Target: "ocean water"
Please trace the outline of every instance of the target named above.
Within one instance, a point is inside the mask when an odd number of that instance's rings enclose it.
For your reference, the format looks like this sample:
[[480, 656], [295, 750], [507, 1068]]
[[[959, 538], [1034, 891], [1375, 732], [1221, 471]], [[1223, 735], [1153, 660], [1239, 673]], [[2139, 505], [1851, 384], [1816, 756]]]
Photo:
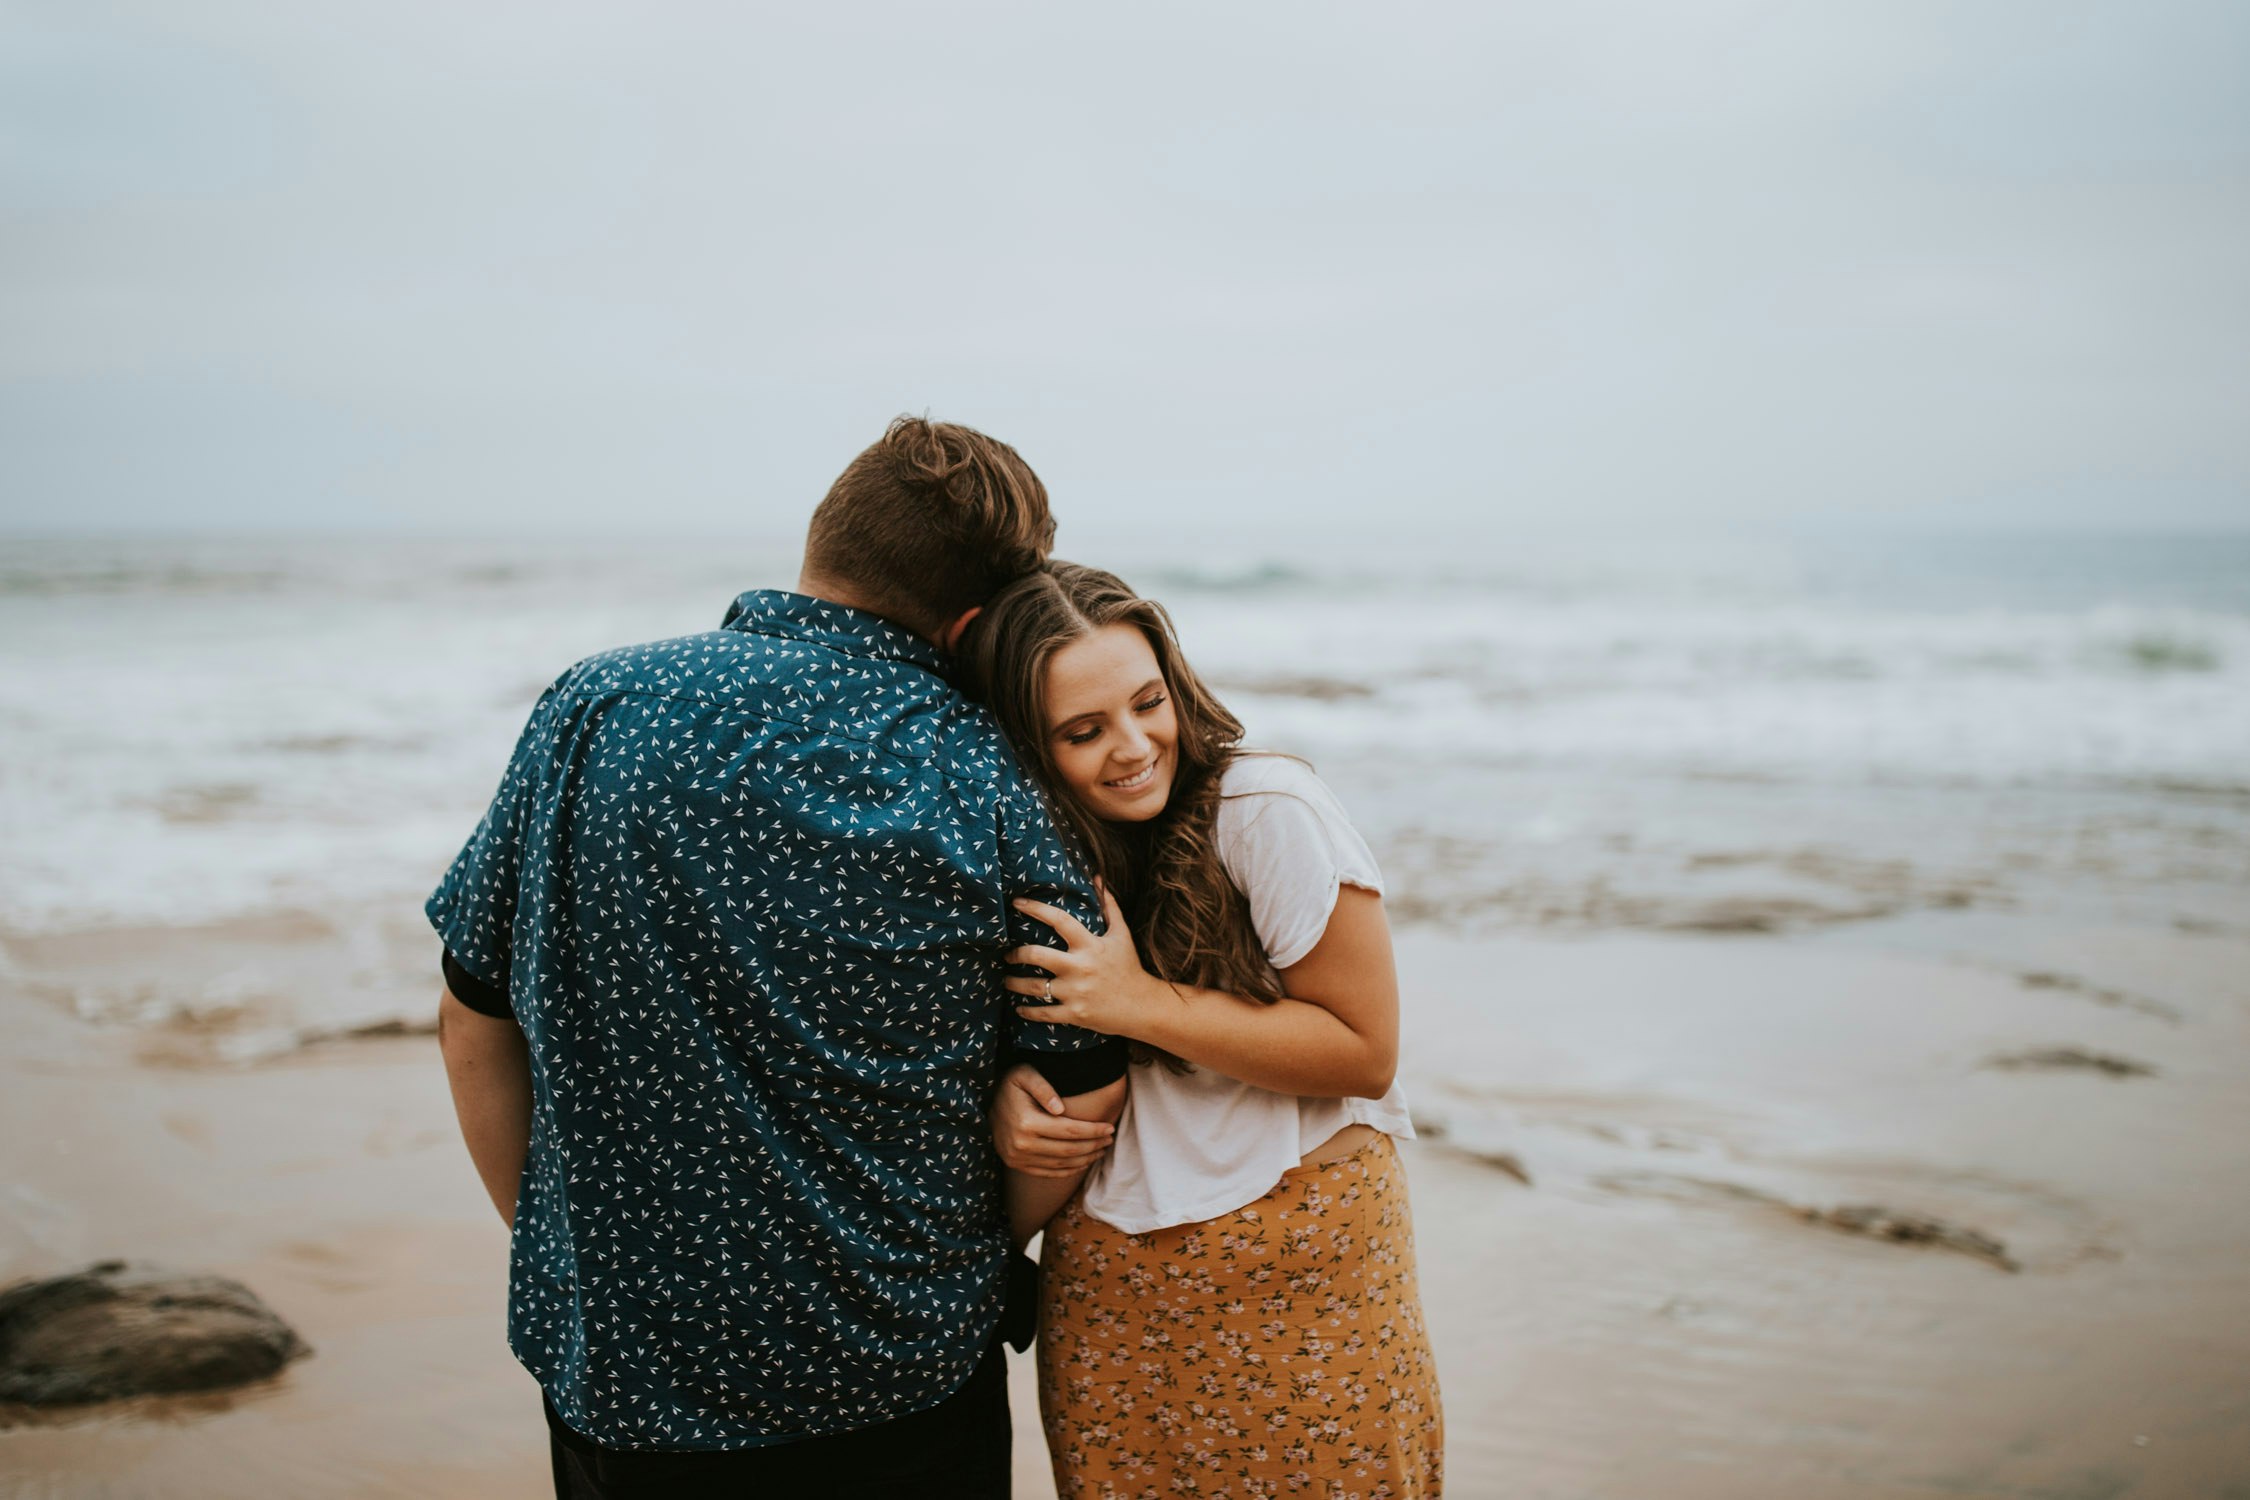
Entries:
[[[1191, 658], [1245, 719], [1255, 742], [1308, 756], [1337, 788], [1384, 860], [1398, 921], [1470, 929], [1660, 927], [1747, 933], [1850, 926], [1922, 911], [2035, 910], [2070, 919], [2250, 928], [2250, 537], [2012, 537], [1514, 543], [1504, 549], [1233, 542], [1177, 550], [1083, 547], [1171, 607]], [[93, 1019], [147, 1024], [238, 1014], [255, 1035], [427, 1008], [430, 958], [418, 904], [481, 812], [531, 701], [571, 660], [608, 646], [711, 628], [738, 590], [791, 580], [794, 544], [737, 539], [672, 545], [242, 537], [187, 539], [15, 538], [0, 547], [0, 961], [34, 976], [104, 934], [313, 932], [317, 966], [262, 959], [251, 937], [168, 978], [50, 978], [58, 998]]]

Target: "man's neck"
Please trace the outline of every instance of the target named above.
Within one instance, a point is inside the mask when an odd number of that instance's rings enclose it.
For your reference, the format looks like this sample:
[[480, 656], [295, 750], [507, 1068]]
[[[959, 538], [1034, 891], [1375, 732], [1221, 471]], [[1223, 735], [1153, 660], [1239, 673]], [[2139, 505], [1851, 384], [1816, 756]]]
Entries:
[[931, 644], [942, 646], [922, 629], [867, 601], [848, 586], [801, 570], [795, 591], [808, 597], [875, 615], [911, 632]]

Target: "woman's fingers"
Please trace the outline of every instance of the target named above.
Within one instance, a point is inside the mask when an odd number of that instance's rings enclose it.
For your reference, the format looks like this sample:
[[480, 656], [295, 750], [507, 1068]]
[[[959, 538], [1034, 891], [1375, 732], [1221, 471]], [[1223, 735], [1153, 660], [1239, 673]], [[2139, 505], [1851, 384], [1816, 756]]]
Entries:
[[1062, 909], [1026, 898], [1018, 898], [1013, 903], [1016, 909], [1041, 921], [1062, 937], [1070, 948], [1074, 949], [1092, 939], [1092, 935], [1078, 920]]
[[1001, 963], [1023, 969], [1046, 969], [1047, 974], [1058, 974], [1071, 965], [1071, 957], [1062, 949], [1049, 949], [1045, 947], [1021, 947], [1021, 949], [1010, 949], [1000, 956]]
[[1020, 1020], [1059, 1025], [1080, 1025], [1071, 1019], [1063, 1002], [1046, 1003], [1043, 998], [1039, 1004], [1020, 1005], [1015, 1008]]
[[1114, 1136], [1114, 1126], [1105, 1121], [1075, 1119], [1049, 1110], [1061, 1110], [1062, 1102], [1042, 1075], [1029, 1065], [1019, 1064], [1006, 1071], [990, 1108], [992, 1134], [1001, 1160], [1011, 1169], [1033, 1177], [1060, 1178], [1077, 1176], [1091, 1167], [1108, 1148]]
[[1040, 1116], [1026, 1117], [1018, 1126], [1017, 1139], [1027, 1144], [1034, 1142], [1051, 1142], [1059, 1144], [1104, 1143], [1114, 1134], [1114, 1127], [1106, 1122], [1074, 1119], [1066, 1116]]
[[1009, 975], [1003, 979], [1004, 987], [1015, 993], [1043, 1000], [1047, 998], [1052, 980], [1027, 976]]
[[1099, 1155], [1110, 1147], [1106, 1128], [1099, 1136], [1035, 1136], [1025, 1131], [1001, 1131], [995, 1145], [1011, 1167], [1019, 1160], [1073, 1160]]
[[1079, 1171], [1091, 1166], [1108, 1148], [1110, 1142], [1107, 1136], [1083, 1139], [1038, 1139], [1006, 1135], [998, 1144], [999, 1155], [1006, 1165], [1018, 1171]]
[[1073, 1175], [1090, 1170], [1100, 1158], [1101, 1152], [1097, 1150], [1066, 1157], [1052, 1154], [1036, 1156], [1022, 1155], [1001, 1157], [1004, 1163], [1010, 1170], [1036, 1176], [1058, 1176]]
[[[1032, 1065], [1019, 1063], [1008, 1069], [1002, 1077], [1003, 1089], [1011, 1087], [1047, 1114], [1061, 1115], [1065, 1107], [1059, 1095], [1040, 1073]], [[1002, 1095], [1002, 1107], [1007, 1101], [1007, 1096]]]

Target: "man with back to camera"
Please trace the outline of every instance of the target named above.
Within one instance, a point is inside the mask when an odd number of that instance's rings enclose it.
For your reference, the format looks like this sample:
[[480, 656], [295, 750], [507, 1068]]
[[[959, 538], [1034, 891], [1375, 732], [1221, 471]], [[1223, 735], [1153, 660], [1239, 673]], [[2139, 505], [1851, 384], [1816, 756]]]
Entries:
[[1050, 936], [1007, 903], [1043, 887], [1091, 922], [1100, 909], [993, 721], [948, 685], [943, 655], [991, 593], [1044, 561], [1054, 532], [1043, 485], [1012, 448], [961, 426], [901, 417], [838, 478], [812, 517], [798, 591], [756, 590], [737, 598], [720, 630], [589, 657], [559, 678], [534, 707], [492, 805], [426, 906], [445, 947], [440, 1042], [471, 1159], [513, 1233], [509, 1343], [544, 1389], [557, 1495], [1006, 1496], [1010, 1431], [998, 1327], [1008, 1246], [984, 1108], [1008, 1047], [1028, 1053], [1097, 1137], [1122, 1104], [1123, 1046], [1091, 1032], [1019, 1022], [1001, 982], [1004, 949]]

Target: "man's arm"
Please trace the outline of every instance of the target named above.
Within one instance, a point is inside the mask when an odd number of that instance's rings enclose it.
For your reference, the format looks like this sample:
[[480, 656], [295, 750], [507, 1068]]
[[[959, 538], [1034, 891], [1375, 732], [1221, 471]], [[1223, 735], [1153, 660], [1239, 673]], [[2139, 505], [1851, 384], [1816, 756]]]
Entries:
[[532, 1093], [528, 1051], [522, 1030], [512, 1018], [491, 1016], [468, 1007], [447, 990], [440, 995], [439, 1038], [460, 1128], [473, 1163], [502, 1219], [511, 1225], [531, 1131]]

